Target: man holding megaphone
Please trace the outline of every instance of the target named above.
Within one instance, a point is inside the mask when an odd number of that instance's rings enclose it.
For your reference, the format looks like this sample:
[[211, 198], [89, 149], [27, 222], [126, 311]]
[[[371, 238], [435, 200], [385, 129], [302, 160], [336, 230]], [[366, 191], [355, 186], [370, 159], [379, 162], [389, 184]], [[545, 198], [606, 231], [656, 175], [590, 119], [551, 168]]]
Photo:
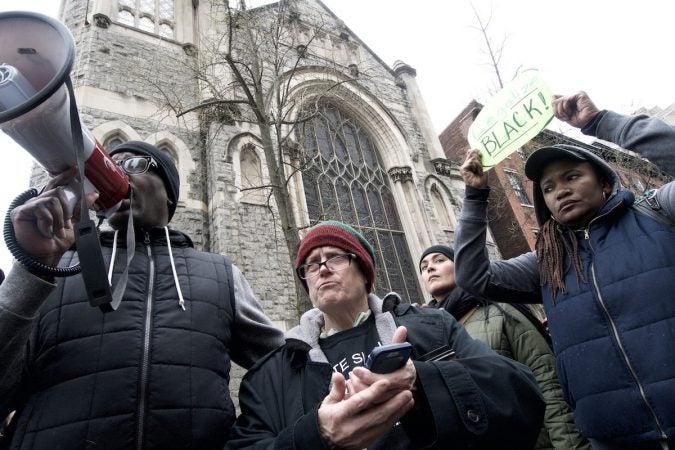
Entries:
[[[16, 409], [6, 439], [11, 439], [11, 448], [53, 449], [102, 448], [178, 448], [221, 449], [236, 414], [228, 391], [230, 359], [246, 368], [283, 342], [282, 334], [265, 315], [241, 272], [222, 255], [196, 251], [189, 236], [167, 227], [176, 209], [180, 183], [177, 169], [169, 155], [147, 142], [131, 141], [114, 148], [110, 157], [127, 174], [131, 193], [108, 218], [110, 229], [99, 234], [112, 288], [123, 286], [121, 304], [112, 314], [90, 306], [82, 277], [78, 276], [56, 280], [46, 275], [36, 275], [16, 261], [0, 290], [0, 421]], [[78, 220], [78, 207], [70, 218], [68, 201], [62, 189], [78, 174], [74, 168], [53, 178], [41, 194], [17, 207], [10, 213], [17, 243], [34, 259], [48, 266], [70, 266], [79, 259], [76, 252], [69, 249], [74, 242], [73, 223]], [[89, 206], [98, 199], [94, 192], [85, 196]]]

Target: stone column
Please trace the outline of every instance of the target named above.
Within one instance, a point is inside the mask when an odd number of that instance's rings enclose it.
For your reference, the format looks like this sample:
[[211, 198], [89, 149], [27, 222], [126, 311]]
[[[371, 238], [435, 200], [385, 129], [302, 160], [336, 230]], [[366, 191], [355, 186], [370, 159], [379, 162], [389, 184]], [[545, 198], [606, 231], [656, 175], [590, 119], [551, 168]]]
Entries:
[[421, 243], [429, 240], [424, 237], [429, 235], [429, 228], [427, 222], [427, 216], [424, 211], [422, 205], [421, 192], [416, 188], [413, 176], [413, 172], [411, 167], [394, 167], [388, 170], [388, 174], [393, 183], [394, 195], [397, 202], [401, 202], [399, 205], [399, 217], [402, 222], [407, 239], [409, 250], [414, 262], [418, 255], [422, 253]]
[[404, 85], [407, 91], [412, 113], [420, 129], [426, 145], [429, 151], [429, 155], [430, 159], [445, 158], [438, 136], [434, 129], [425, 103], [416, 81], [416, 70], [410, 66], [400, 61], [394, 63], [393, 69], [396, 75]]

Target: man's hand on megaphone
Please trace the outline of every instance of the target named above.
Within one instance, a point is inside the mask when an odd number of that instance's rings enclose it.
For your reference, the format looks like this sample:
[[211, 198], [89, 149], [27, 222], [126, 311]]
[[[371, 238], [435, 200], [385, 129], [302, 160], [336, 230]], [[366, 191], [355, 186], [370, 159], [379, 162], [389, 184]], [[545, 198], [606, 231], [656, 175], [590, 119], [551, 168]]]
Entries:
[[[68, 200], [62, 188], [77, 176], [77, 168], [73, 167], [51, 179], [40, 195], [15, 208], [11, 213], [11, 218], [18, 244], [31, 256], [36, 260], [50, 267], [55, 267], [66, 250], [72, 246], [74, 242], [73, 222], [79, 221], [80, 211], [79, 205], [76, 206], [72, 217], [68, 217]], [[98, 197], [98, 193], [89, 193], [86, 199], [87, 203], [90, 207]]]

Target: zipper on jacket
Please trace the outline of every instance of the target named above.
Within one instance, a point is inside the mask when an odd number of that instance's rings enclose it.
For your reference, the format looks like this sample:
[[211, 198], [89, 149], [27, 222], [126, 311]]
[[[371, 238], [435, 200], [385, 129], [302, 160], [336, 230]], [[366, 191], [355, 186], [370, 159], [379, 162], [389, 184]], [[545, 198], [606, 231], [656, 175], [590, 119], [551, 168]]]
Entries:
[[149, 262], [148, 267], [149, 274], [148, 279], [146, 302], [144, 333], [143, 351], [139, 384], [138, 416], [137, 431], [137, 449], [142, 450], [143, 448], [145, 418], [147, 405], [145, 400], [147, 388], [150, 344], [152, 320], [152, 316], [155, 272], [154, 267], [154, 261], [150, 241], [149, 233], [145, 231], [145, 236], [144, 243]]
[[584, 235], [593, 256], [591, 262], [591, 272], [593, 287], [603, 311], [609, 322], [614, 337], [618, 347], [631, 375], [634, 379], [639, 389], [640, 395], [643, 401], [650, 413], [663, 440], [667, 440], [667, 436], [652, 406], [647, 399], [643, 386], [632, 365], [629, 360], [615, 323], [609, 312], [598, 284], [596, 277], [594, 251], [590, 240], [589, 231], [591, 223], [599, 217], [597, 217], [590, 221], [584, 231]]

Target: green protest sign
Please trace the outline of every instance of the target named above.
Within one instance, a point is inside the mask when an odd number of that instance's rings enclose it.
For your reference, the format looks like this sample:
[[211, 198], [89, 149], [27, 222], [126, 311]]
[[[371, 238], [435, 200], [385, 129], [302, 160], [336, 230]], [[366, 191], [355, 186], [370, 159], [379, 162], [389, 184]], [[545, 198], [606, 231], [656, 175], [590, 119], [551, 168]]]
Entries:
[[481, 151], [483, 168], [488, 170], [533, 138], [553, 119], [553, 111], [551, 103], [551, 92], [537, 70], [528, 70], [521, 73], [490, 100], [483, 108], [469, 129], [468, 140], [471, 147]]

